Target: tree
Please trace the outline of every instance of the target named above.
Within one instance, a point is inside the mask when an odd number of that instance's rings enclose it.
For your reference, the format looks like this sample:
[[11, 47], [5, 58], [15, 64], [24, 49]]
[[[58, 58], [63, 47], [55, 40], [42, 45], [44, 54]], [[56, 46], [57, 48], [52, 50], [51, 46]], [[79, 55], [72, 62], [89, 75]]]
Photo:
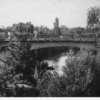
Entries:
[[61, 34], [66, 35], [64, 34], [69, 34], [69, 28], [64, 25], [61, 25], [60, 28]]
[[79, 35], [85, 33], [85, 28], [79, 27], [74, 27], [76, 28], [71, 28], [70, 31], [72, 34], [78, 34]]
[[90, 30], [95, 30], [93, 31], [99, 32], [100, 30], [100, 7], [91, 7], [88, 12], [87, 17], [87, 25]]
[[[19, 22], [21, 23], [15, 24], [13, 24], [12, 27], [12, 35], [11, 33], [12, 39], [13, 41], [17, 40], [18, 41], [23, 41], [27, 40], [28, 37], [30, 37], [30, 34], [28, 33], [33, 33], [34, 29], [34, 26], [30, 23], [25, 23], [27, 24], [23, 23]], [[33, 36], [31, 36], [31, 37], [32, 37]]]
[[0, 75], [0, 95], [3, 96], [9, 96], [26, 97], [30, 97], [39, 96], [40, 92], [36, 87], [37, 85], [38, 77], [41, 77], [43, 73], [47, 70], [48, 66], [48, 65], [49, 64], [45, 63], [40, 64], [39, 59], [40, 61], [40, 57], [38, 58], [37, 59], [38, 51], [35, 55], [35, 50], [33, 53], [31, 50], [31, 44], [30, 42], [26, 42], [28, 37], [25, 35], [28, 33], [21, 35], [19, 35], [23, 33], [17, 33], [16, 40], [17, 41], [10, 41], [10, 42], [8, 46], [5, 51], [7, 54], [5, 64], [5, 69]]
[[27, 31], [28, 33], [33, 34], [34, 32], [34, 28], [33, 24], [30, 23], [32, 22], [28, 22], [26, 23]]
[[92, 55], [87, 52], [83, 51], [79, 52], [74, 58], [69, 58], [71, 59], [66, 60], [66, 66], [63, 67], [63, 75], [61, 76], [59, 76], [57, 72], [53, 71], [53, 74], [50, 72], [45, 73], [44, 75], [37, 85], [40, 91], [40, 96], [47, 97], [81, 97], [100, 96], [100, 91], [98, 87], [100, 87], [99, 85], [100, 83], [100, 61], [99, 63], [100, 58], [96, 56]]
[[4, 41], [7, 37], [8, 39], [8, 35], [7, 32], [0, 32], [0, 41]]
[[40, 35], [41, 34], [46, 34], [46, 28], [48, 28], [43, 25], [42, 24], [39, 28]]
[[53, 26], [58, 28], [59, 26], [59, 19], [56, 17], [54, 24], [55, 25]]
[[21, 22], [17, 24], [13, 24], [12, 27], [12, 31], [15, 32], [21, 32], [19, 33], [25, 32], [29, 34], [30, 32], [32, 34], [34, 32], [34, 28], [33, 24], [30, 23], [32, 22], [23, 23]]
[[60, 19], [56, 18], [54, 24], [53, 34], [60, 35], [61, 34], [59, 26], [59, 20]]
[[6, 60], [7, 59], [5, 62], [5, 66], [6, 66], [4, 71], [0, 74], [0, 95], [3, 96], [16, 96], [20, 97], [20, 96], [22, 97], [29, 96], [33, 97], [31, 96], [39, 96], [39, 91], [36, 89], [37, 81], [34, 76], [35, 72], [36, 62], [35, 63], [34, 58], [32, 54], [31, 53], [31, 49], [30, 51], [31, 45], [32, 44], [25, 42], [15, 41], [11, 41], [9, 45], [6, 50], [7, 54]]

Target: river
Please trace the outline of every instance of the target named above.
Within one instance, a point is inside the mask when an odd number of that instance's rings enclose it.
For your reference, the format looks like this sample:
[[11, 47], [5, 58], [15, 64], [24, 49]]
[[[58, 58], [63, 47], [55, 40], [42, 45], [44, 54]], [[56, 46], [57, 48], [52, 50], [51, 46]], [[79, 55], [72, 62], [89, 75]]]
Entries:
[[62, 53], [61, 53], [53, 56], [46, 59], [45, 62], [47, 62], [50, 68], [50, 66], [53, 66], [60, 76], [61, 74], [62, 76], [63, 72], [62, 70], [63, 66], [66, 66], [67, 68], [66, 64], [66, 60], [68, 60], [69, 56], [68, 57], [68, 53], [64, 53], [66, 52]]

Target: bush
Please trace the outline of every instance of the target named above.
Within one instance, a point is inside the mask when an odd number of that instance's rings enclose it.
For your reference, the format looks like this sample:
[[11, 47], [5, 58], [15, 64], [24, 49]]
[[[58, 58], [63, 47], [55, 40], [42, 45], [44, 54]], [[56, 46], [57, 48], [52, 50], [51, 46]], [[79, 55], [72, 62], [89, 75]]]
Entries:
[[[63, 67], [63, 72], [64, 74], [60, 77], [56, 71], [55, 72], [54, 70], [52, 75], [51, 72], [46, 72], [42, 78], [43, 79], [40, 79], [37, 87], [40, 91], [40, 96], [49, 97], [73, 97], [73, 96], [77, 97], [81, 97], [86, 96], [84, 97], [91, 96], [100, 96], [99, 84], [100, 76], [99, 78], [100, 74], [99, 68], [100, 70], [100, 66], [99, 62], [100, 60], [98, 56], [91, 55], [88, 53], [86, 52], [81, 52], [75, 56], [74, 59], [68, 60], [66, 61], [66, 65], [67, 66]], [[85, 56], [84, 54], [85, 53]]]
[[1, 96], [19, 96], [17, 97], [22, 96], [20, 97], [28, 96], [26, 97], [32, 96], [30, 97], [35, 96], [39, 96], [39, 91], [36, 89], [37, 81], [34, 76], [35, 72], [35, 62], [31, 55], [30, 46], [31, 48], [30, 43], [22, 43], [17, 41], [15, 42], [10, 42], [10, 43], [6, 51], [8, 52], [8, 54], [6, 64], [6, 68], [2, 74], [0, 76], [0, 92]]

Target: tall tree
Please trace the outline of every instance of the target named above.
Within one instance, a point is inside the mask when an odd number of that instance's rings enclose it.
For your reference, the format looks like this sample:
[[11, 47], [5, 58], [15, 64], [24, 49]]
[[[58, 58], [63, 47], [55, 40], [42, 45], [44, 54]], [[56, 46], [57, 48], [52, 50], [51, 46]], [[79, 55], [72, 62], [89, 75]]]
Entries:
[[56, 17], [54, 24], [54, 26], [53, 33], [58, 35], [62, 34], [60, 32], [59, 23], [59, 19]]
[[87, 27], [91, 30], [95, 30], [96, 32], [100, 31], [100, 7], [91, 7], [88, 12], [87, 17]]

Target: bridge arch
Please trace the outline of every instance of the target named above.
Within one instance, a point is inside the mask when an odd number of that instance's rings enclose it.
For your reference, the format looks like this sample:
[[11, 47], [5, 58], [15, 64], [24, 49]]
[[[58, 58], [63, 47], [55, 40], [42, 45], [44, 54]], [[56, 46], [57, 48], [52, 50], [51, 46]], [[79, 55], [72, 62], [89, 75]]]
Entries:
[[40, 49], [44, 48], [57, 47], [76, 47], [81, 49], [84, 48], [90, 50], [97, 50], [97, 48], [95, 44], [86, 42], [81, 42], [83, 43], [79, 42], [81, 43], [77, 42], [73, 43], [74, 42], [33, 42], [31, 48], [31, 50]]

